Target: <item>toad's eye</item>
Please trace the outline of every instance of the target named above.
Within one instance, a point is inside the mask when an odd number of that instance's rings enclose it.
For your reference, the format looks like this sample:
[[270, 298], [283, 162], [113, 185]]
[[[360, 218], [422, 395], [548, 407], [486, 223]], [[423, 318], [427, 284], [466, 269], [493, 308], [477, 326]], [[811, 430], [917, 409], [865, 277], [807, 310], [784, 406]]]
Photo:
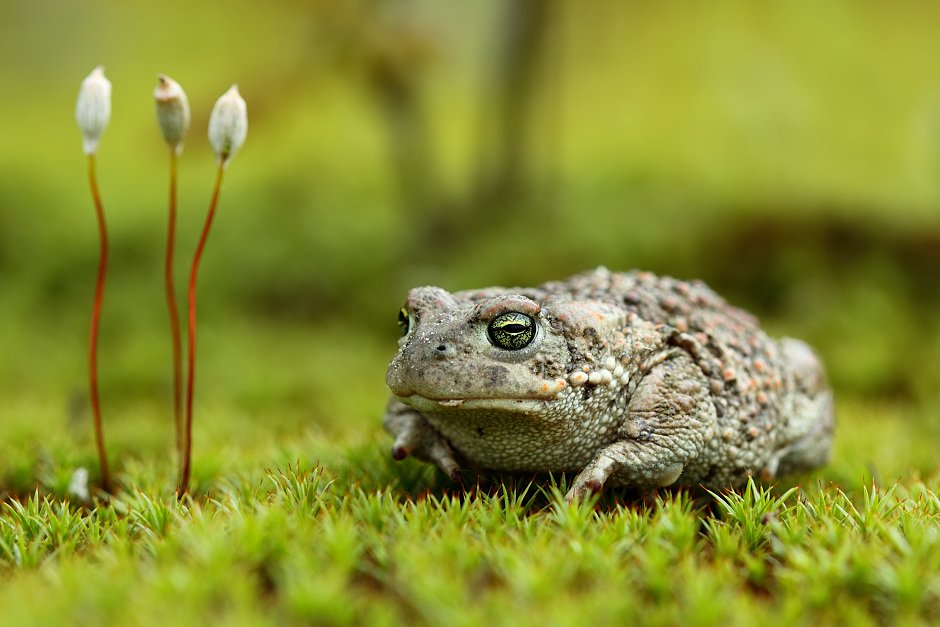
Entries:
[[399, 311], [398, 316], [398, 324], [400, 328], [402, 338], [407, 335], [411, 327], [411, 318], [406, 308], [402, 307]]
[[488, 325], [487, 332], [489, 339], [493, 345], [506, 350], [519, 350], [530, 344], [535, 336], [535, 321], [529, 316], [519, 312], [506, 312], [493, 319]]

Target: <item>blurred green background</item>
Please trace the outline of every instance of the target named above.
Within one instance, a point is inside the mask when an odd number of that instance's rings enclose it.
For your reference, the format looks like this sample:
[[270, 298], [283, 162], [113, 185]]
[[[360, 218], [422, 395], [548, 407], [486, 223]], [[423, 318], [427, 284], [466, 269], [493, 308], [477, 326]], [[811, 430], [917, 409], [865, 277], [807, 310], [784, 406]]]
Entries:
[[704, 279], [732, 302], [757, 313], [772, 333], [802, 337], [818, 348], [827, 363], [841, 413], [832, 477], [932, 472], [940, 423], [940, 72], [940, 4], [927, 0], [892, 3], [800, 0], [778, 4], [731, 0], [660, 2], [528, 0], [462, 2], [337, 0], [125, 3], [10, 0], [0, 7], [0, 492], [28, 490], [38, 481], [58, 486], [76, 465], [95, 465], [87, 403], [87, 337], [97, 255], [97, 235], [74, 110], [79, 82], [100, 63], [113, 83], [113, 116], [100, 148], [98, 174], [113, 243], [100, 350], [104, 418], [118, 468], [153, 462], [172, 478], [169, 341], [162, 278], [167, 189], [167, 150], [156, 127], [151, 93], [160, 72], [181, 82], [193, 108], [193, 127], [181, 161], [178, 277], [182, 286], [208, 202], [215, 164], [204, 135], [211, 104], [235, 82], [249, 106], [249, 139], [229, 169], [201, 272], [195, 480], [265, 462], [271, 449], [302, 438], [385, 447], [379, 421], [385, 399], [384, 368], [395, 349], [397, 310], [408, 287], [426, 283], [456, 289], [502, 284], [530, 285], [600, 265]]

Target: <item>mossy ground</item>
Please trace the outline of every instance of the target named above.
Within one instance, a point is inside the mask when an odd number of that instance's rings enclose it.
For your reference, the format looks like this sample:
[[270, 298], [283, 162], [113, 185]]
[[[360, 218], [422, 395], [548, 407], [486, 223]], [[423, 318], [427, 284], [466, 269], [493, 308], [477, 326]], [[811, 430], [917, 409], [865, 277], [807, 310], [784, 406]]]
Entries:
[[[674, 491], [638, 502], [622, 502], [612, 495], [597, 503], [565, 506], [561, 488], [510, 482], [464, 493], [424, 488], [429, 477], [418, 467], [395, 469], [370, 446], [343, 449], [345, 459], [331, 470], [303, 459], [216, 482], [208, 492], [179, 503], [168, 491], [130, 486], [107, 504], [87, 510], [40, 494], [6, 501], [0, 523], [4, 619], [14, 624], [296, 624], [574, 624], [640, 621], [644, 624], [785, 624], [931, 622], [940, 618], [940, 481], [911, 479], [886, 487], [874, 484], [844, 489], [824, 481], [785, 491], [756, 488], [705, 498]], [[365, 482], [353, 481], [364, 465], [373, 468]]]
[[[301, 398], [296, 405], [275, 399], [218, 399], [198, 413], [193, 496], [178, 502], [173, 491], [174, 466], [165, 408], [127, 402], [108, 425], [119, 488], [114, 496], [83, 503], [67, 493], [75, 468], [96, 468], [86, 422], [49, 430], [64, 413], [24, 399], [3, 417], [5, 441], [30, 442], [1, 462], [7, 494], [0, 511], [0, 605], [9, 624], [458, 624], [576, 624], [639, 621], [645, 624], [785, 624], [927, 622], [940, 620], [940, 484], [935, 462], [936, 430], [901, 406], [846, 400], [841, 405], [833, 463], [821, 472], [783, 479], [775, 486], [751, 486], [739, 492], [664, 491], [652, 496], [613, 491], [598, 501], [569, 507], [563, 501], [565, 477], [485, 477], [458, 490], [429, 466], [413, 461], [393, 463], [377, 423], [382, 399], [372, 394], [318, 405]], [[337, 421], [312, 427], [308, 411], [336, 412]], [[288, 359], [281, 375], [303, 395], [301, 375], [291, 384]], [[347, 415], [370, 419], [343, 424]], [[342, 356], [333, 362], [342, 373]]]

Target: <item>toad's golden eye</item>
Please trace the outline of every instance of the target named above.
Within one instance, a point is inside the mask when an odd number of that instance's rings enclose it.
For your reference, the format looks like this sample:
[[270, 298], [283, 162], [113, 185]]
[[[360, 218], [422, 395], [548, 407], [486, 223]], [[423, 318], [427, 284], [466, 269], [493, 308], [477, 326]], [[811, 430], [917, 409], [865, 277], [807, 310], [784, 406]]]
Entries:
[[519, 312], [506, 312], [493, 319], [488, 325], [487, 334], [492, 344], [500, 348], [508, 350], [519, 350], [530, 344], [535, 336], [535, 321], [529, 316]]
[[398, 324], [400, 328], [401, 334], [402, 337], [406, 336], [410, 330], [411, 324], [411, 318], [406, 308], [402, 307], [399, 311], [398, 316]]

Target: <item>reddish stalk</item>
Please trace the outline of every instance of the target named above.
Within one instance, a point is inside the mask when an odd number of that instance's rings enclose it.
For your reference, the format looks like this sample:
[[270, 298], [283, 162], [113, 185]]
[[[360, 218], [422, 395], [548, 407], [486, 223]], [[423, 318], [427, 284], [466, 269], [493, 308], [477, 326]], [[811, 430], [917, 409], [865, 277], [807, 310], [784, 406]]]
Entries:
[[102, 424], [98, 383], [97, 354], [100, 316], [105, 284], [108, 256], [108, 238], [104, 213], [95, 175], [95, 154], [88, 154], [88, 174], [92, 196], [95, 207], [99, 232], [100, 252], [91, 324], [89, 357], [90, 373], [90, 398], [92, 407], [95, 438], [101, 473], [102, 489], [106, 492], [111, 492], [111, 484]]
[[182, 370], [181, 333], [173, 273], [177, 215], [177, 163], [178, 159], [176, 147], [170, 147], [170, 158], [169, 211], [167, 243], [165, 265], [165, 285], [167, 302], [170, 321], [172, 344], [173, 376], [173, 401], [177, 456], [181, 461], [183, 454]]
[[195, 376], [196, 318], [196, 283], [199, 265], [215, 213], [221, 187], [226, 161], [221, 158], [218, 168], [214, 187], [205, 224], [195, 253], [191, 270], [188, 293], [189, 322], [188, 331], [188, 369], [185, 426], [184, 449], [180, 480], [177, 492], [177, 497], [181, 498], [188, 492], [190, 476], [192, 443], [193, 399]]

